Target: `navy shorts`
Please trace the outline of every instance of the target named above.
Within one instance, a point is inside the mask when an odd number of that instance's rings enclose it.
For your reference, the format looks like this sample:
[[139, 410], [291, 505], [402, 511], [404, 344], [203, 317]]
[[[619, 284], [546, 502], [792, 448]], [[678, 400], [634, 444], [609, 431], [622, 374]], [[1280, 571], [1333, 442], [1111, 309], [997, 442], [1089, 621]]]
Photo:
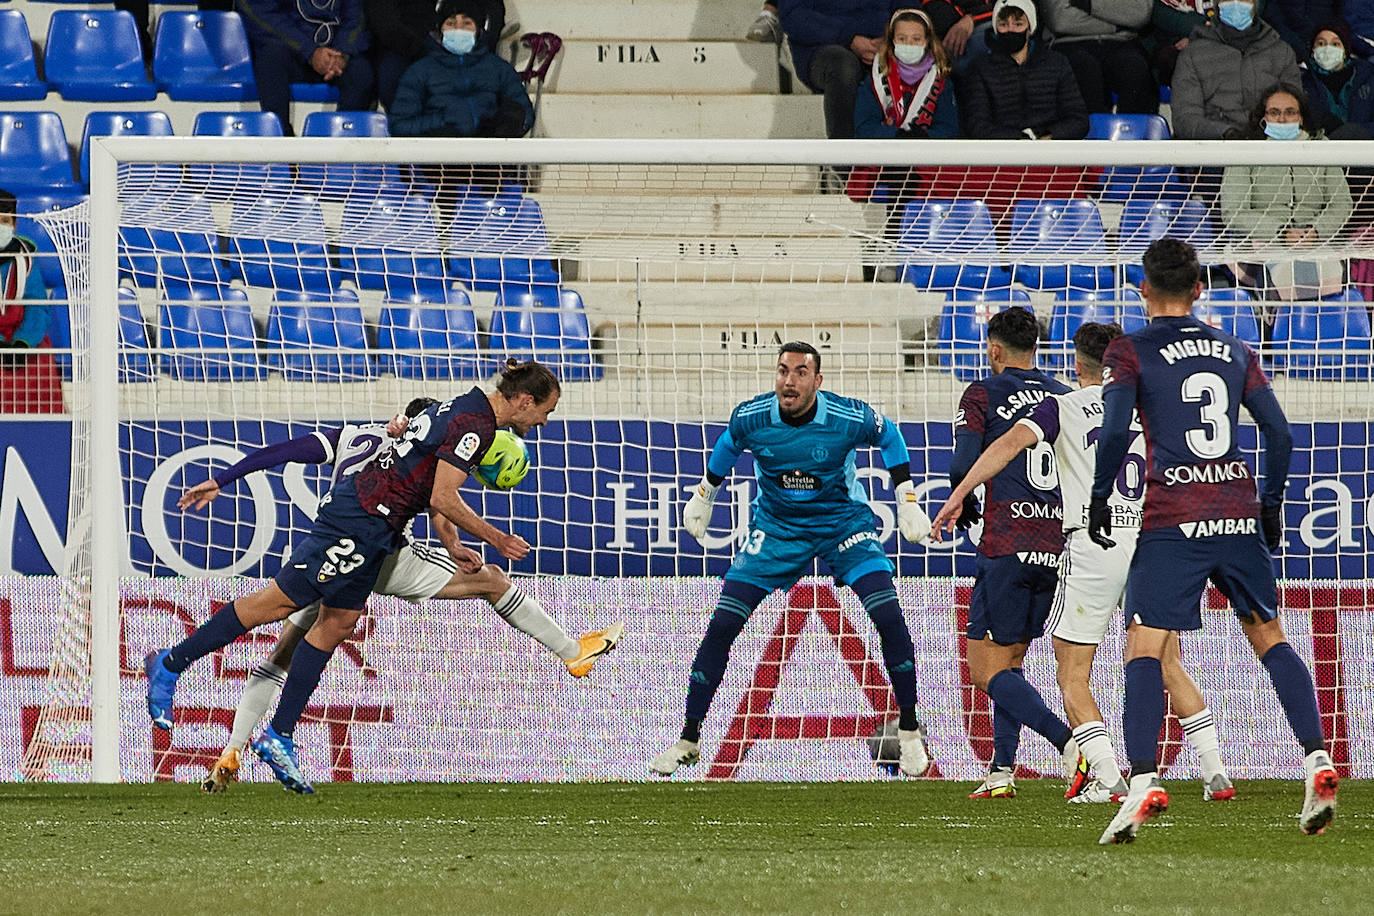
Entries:
[[322, 504], [309, 534], [295, 548], [275, 578], [276, 583], [299, 608], [319, 600], [324, 606], [348, 610], [362, 610], [375, 585], [384, 561], [396, 543], [396, 535], [384, 519], [367, 514], [351, 493], [332, 498], [330, 494]]
[[1128, 576], [1124, 609], [1128, 622], [1134, 621], [1153, 628], [1184, 631], [1201, 629], [1201, 601], [1208, 578], [1232, 604], [1237, 617], [1270, 621], [1277, 616], [1277, 591], [1270, 553], [1258, 533], [1187, 538], [1176, 528], [1141, 531]]
[[[1055, 594], [1058, 580], [1058, 566], [1024, 562], [1015, 554], [991, 558], [979, 553], [976, 559], [976, 576], [971, 598], [966, 635], [968, 639], [981, 641], [990, 635], [995, 643], [1003, 646], [1029, 642], [1043, 634]], [[1045, 558], [1058, 556], [1049, 553]]]

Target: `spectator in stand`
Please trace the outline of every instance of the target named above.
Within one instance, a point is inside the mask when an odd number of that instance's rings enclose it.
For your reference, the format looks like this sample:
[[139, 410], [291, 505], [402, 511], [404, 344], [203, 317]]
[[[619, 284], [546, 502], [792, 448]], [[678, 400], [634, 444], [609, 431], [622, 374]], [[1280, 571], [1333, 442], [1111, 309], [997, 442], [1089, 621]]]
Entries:
[[1262, 9], [1262, 18], [1276, 30], [1282, 39], [1290, 45], [1299, 59], [1304, 59], [1311, 49], [1316, 26], [1329, 20], [1340, 12], [1341, 0], [1266, 0]]
[[61, 380], [53, 354], [39, 350], [53, 347], [48, 335], [51, 321], [51, 311], [40, 273], [31, 260], [36, 247], [31, 241], [14, 234], [17, 208], [15, 195], [0, 189], [0, 413], [61, 413], [63, 409]]
[[921, 7], [927, 13], [957, 72], [961, 73], [969, 62], [986, 52], [985, 34], [992, 29], [992, 16], [994, 4], [991, 0], [927, 0]]
[[873, 60], [870, 78], [859, 91], [855, 111], [855, 137], [867, 139], [954, 139], [958, 133], [958, 117], [949, 59], [926, 14], [916, 8], [896, 12], [889, 22], [883, 38], [883, 49]]
[[1043, 5], [1053, 49], [1063, 54], [1070, 63], [1089, 113], [1110, 113], [1113, 109], [1113, 92], [1117, 97], [1116, 111], [1123, 113], [1158, 113], [1159, 89], [1152, 72], [1149, 56], [1139, 36], [1150, 20], [1152, 0], [1044, 0]]
[[1217, 139], [1242, 136], [1248, 128], [1251, 113], [1269, 87], [1279, 84], [1294, 86], [1302, 84], [1295, 54], [1272, 27], [1258, 18], [1253, 0], [1220, 0], [1217, 19], [1196, 27], [1180, 54], [1173, 77], [1171, 105], [1172, 133], [1178, 139]]
[[363, 20], [362, 0], [312, 0], [308, 4], [289, 0], [237, 0], [249, 41], [253, 68], [262, 110], [276, 113], [287, 136], [295, 134], [289, 119], [290, 85], [297, 82], [326, 82], [340, 89], [339, 110], [369, 110], [374, 102], [374, 73], [366, 53], [371, 39]]
[[1303, 88], [1311, 105], [1316, 122], [1331, 139], [1374, 139], [1374, 64], [1349, 54], [1354, 41], [1350, 27], [1343, 18], [1336, 17], [1319, 25], [1315, 33], [1303, 74]]
[[854, 113], [858, 87], [865, 70], [870, 67], [880, 48], [882, 37], [889, 18], [902, 4], [890, 0], [783, 0], [779, 10], [781, 25], [788, 38], [797, 75], [813, 90], [823, 95], [827, 138], [846, 139], [854, 137]]
[[[436, 4], [431, 0], [363, 0], [365, 20], [372, 35], [378, 99], [385, 110], [390, 112], [401, 77], [409, 66], [426, 55], [426, 39], [430, 34]], [[479, 41], [490, 53], [497, 53], [499, 38], [505, 27], [506, 10], [503, 0], [480, 0]]]
[[782, 30], [779, 18], [777, 4], [770, 2], [766, 2], [747, 32], [745, 38], [749, 41], [759, 42], [780, 43], [782, 38]]
[[1178, 56], [1186, 45], [1193, 30], [1208, 21], [1208, 10], [1213, 8], [1213, 0], [1153, 0], [1150, 24], [1145, 42], [1147, 49], [1151, 54], [1157, 80], [1160, 85], [1170, 85]]

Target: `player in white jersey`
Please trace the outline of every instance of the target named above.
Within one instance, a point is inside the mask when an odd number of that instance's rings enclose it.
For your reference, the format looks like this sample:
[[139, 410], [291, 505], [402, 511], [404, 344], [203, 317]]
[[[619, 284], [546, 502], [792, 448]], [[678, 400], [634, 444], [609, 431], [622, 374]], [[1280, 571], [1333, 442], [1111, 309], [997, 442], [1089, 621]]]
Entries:
[[[440, 551], [414, 539], [407, 528], [403, 546], [386, 557], [373, 591], [416, 603], [430, 599], [456, 600], [477, 597], [487, 600], [502, 618], [558, 655], [575, 678], [588, 675], [596, 659], [615, 647], [624, 628], [621, 624], [573, 638], [553, 621], [538, 602], [515, 587], [500, 567], [482, 563], [479, 553], [461, 544], [456, 527], [438, 512], [431, 512], [433, 530], [445, 549]], [[388, 424], [349, 424], [267, 447], [187, 491], [178, 502], [178, 508], [202, 509], [218, 496], [222, 486], [249, 473], [290, 462], [332, 464], [330, 487], [366, 466], [390, 440], [404, 435], [408, 420], [438, 401], [419, 397]], [[288, 616], [268, 658], [250, 673], [224, 750], [202, 783], [203, 792], [221, 792], [237, 777], [246, 743], [284, 683], [296, 646], [314, 623], [321, 605], [316, 602]], [[313, 792], [308, 783], [296, 779], [293, 791]]]
[[[1097, 777], [1073, 802], [1111, 802], [1125, 796], [1127, 787], [1089, 684], [1094, 655], [1122, 598], [1142, 516], [1145, 481], [1145, 456], [1139, 423], [1132, 426], [1135, 437], [1109, 500], [1116, 546], [1106, 551], [1088, 539], [1086, 527], [1102, 415], [1102, 357], [1109, 343], [1122, 333], [1120, 326], [1085, 322], [1074, 335], [1076, 370], [1080, 389], [1048, 397], [984, 451], [932, 522], [936, 539], [953, 530], [966, 496], [998, 472], [1024, 450], [1048, 441], [1054, 448], [1059, 474], [1066, 544], [1060, 560], [1060, 575], [1048, 625], [1056, 657], [1058, 682], [1074, 739]], [[1163, 675], [1186, 737], [1201, 758], [1205, 800], [1230, 800], [1235, 790], [1222, 765], [1213, 717], [1195, 683], [1183, 669], [1176, 635], [1164, 659]]]

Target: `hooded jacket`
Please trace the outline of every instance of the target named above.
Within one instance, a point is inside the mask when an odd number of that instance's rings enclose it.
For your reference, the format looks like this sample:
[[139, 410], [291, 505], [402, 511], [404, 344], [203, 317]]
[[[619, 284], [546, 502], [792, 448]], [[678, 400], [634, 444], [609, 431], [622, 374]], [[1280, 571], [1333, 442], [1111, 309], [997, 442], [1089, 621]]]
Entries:
[[428, 53], [409, 67], [402, 76], [389, 117], [389, 127], [393, 136], [478, 136], [482, 123], [497, 113], [504, 98], [519, 105], [525, 112], [524, 126], [527, 132], [533, 122], [533, 108], [524, 87], [511, 64], [489, 52], [480, 44], [467, 54], [455, 56], [431, 37], [427, 39]]
[[1300, 86], [1302, 81], [1295, 54], [1271, 26], [1257, 18], [1247, 29], [1240, 31], [1219, 22], [1209, 22], [1196, 28], [1189, 37], [1189, 43], [1180, 54], [1172, 80], [1171, 114], [1173, 137], [1180, 139], [1222, 139], [1231, 128], [1244, 130], [1251, 111], [1265, 90], [1278, 83]]

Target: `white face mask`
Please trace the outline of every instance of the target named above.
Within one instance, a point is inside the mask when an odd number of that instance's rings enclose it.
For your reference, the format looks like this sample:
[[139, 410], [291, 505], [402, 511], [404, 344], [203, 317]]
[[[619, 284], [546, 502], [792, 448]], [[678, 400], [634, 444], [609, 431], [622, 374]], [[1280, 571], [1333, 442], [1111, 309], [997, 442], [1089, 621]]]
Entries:
[[893, 49], [894, 56], [902, 63], [912, 66], [922, 60], [926, 52], [926, 44], [894, 44]]
[[1345, 53], [1343, 48], [1333, 45], [1324, 45], [1314, 48], [1313, 53], [1313, 58], [1319, 67], [1328, 72], [1332, 72], [1341, 68], [1345, 58]]
[[0, 250], [9, 246], [14, 237], [14, 226], [4, 223], [0, 223]]

